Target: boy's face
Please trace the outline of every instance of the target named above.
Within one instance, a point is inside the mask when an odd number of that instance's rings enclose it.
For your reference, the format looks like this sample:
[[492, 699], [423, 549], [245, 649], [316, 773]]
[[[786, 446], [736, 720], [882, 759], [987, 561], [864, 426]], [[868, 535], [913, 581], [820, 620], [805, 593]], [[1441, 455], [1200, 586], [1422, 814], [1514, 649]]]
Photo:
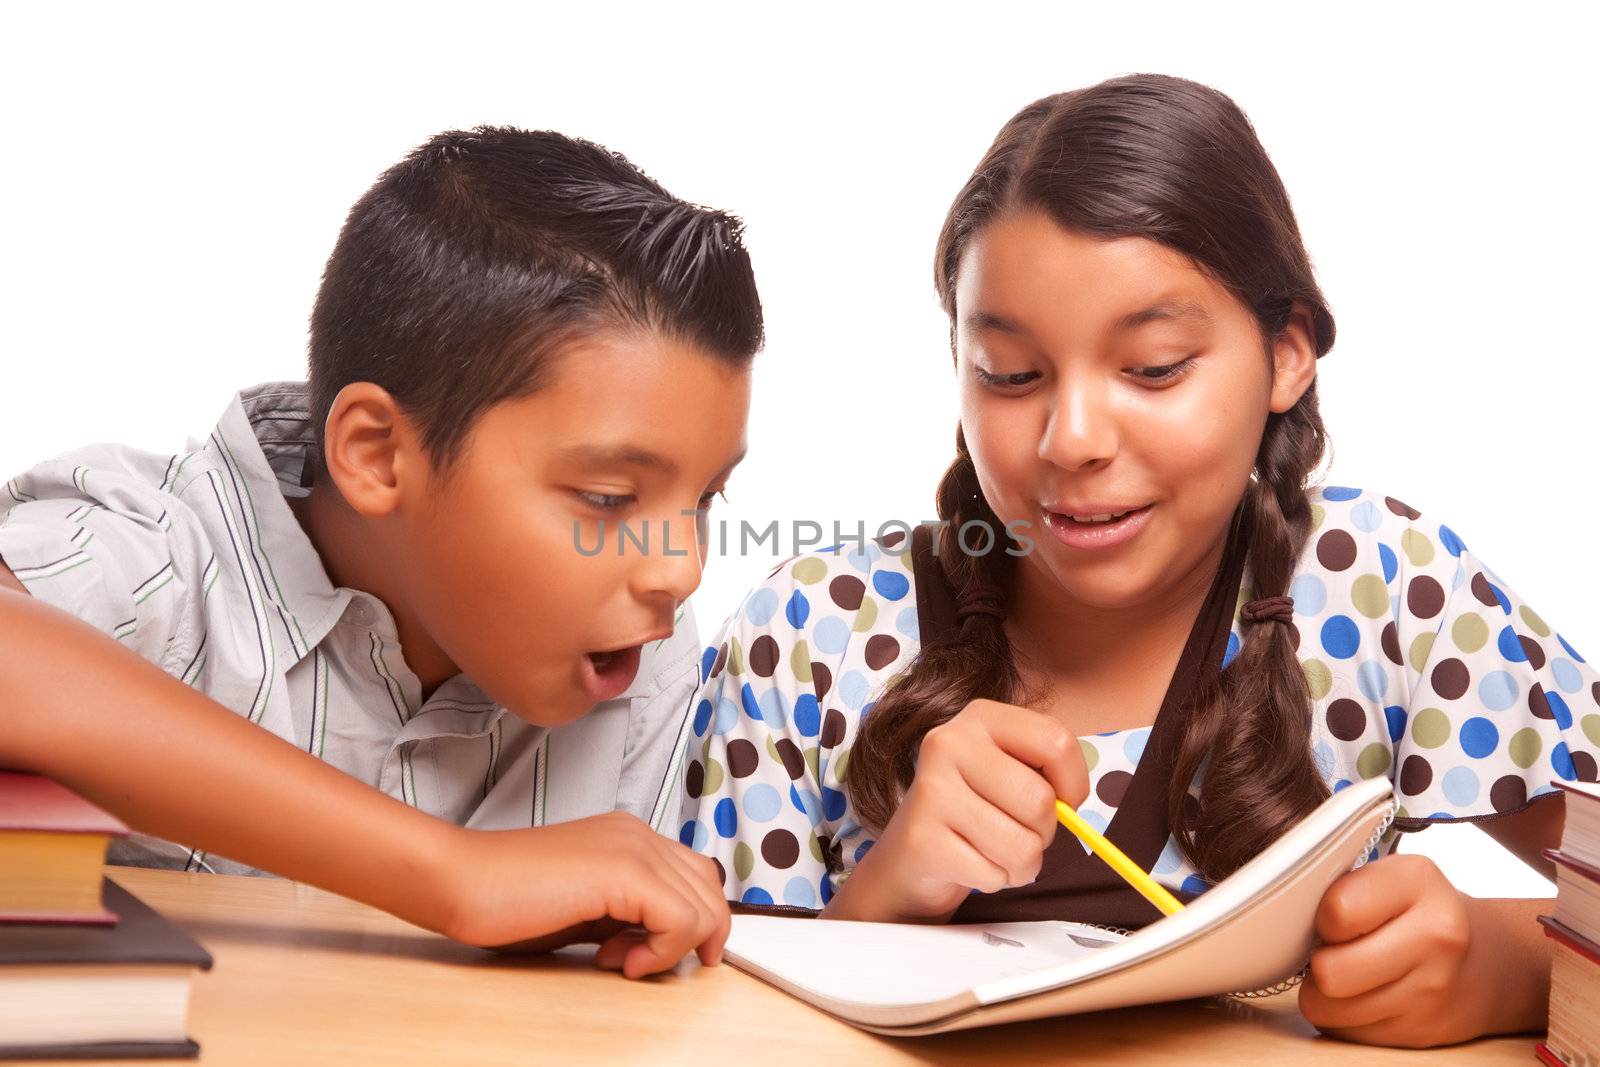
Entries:
[[[573, 721], [597, 702], [617, 696], [635, 680], [642, 649], [672, 633], [676, 611], [698, 585], [705, 557], [693, 511], [707, 508], [743, 455], [751, 373], [690, 345], [652, 332], [611, 331], [581, 337], [555, 354], [536, 393], [497, 404], [480, 417], [448, 473], [426, 470], [421, 493], [409, 493], [400, 511], [405, 574], [394, 576], [417, 623], [455, 665], [495, 700], [528, 721], [551, 726]], [[632, 537], [618, 536], [624, 522]]]

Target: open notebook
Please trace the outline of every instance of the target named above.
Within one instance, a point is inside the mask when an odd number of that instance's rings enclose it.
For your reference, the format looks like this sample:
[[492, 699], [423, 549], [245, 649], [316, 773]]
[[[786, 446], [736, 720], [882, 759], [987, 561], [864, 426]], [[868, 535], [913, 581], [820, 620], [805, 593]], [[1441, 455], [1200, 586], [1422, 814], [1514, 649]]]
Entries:
[[1072, 922], [1034, 922], [960, 926], [931, 926], [826, 921], [750, 915], [735, 916], [725, 955], [732, 964], [854, 1025], [885, 1034], [911, 1035], [1262, 988], [1300, 972], [1314, 945], [1314, 915], [1326, 887], [1370, 853], [1393, 817], [1392, 785], [1386, 778], [1375, 778], [1337, 792], [1286, 835], [1180, 912], [1128, 936]]

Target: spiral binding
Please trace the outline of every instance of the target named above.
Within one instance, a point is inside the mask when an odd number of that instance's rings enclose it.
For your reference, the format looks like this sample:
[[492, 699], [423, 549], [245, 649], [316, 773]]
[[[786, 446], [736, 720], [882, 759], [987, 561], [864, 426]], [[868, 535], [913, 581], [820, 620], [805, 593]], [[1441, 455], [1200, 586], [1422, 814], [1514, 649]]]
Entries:
[[[1243, 1001], [1272, 997], [1288, 991], [1298, 985], [1309, 971], [1309, 958], [1297, 972], [1270, 986], [1255, 990], [1227, 993], [1228, 997]], [[1398, 807], [1397, 801], [1390, 799], [1383, 817], [1371, 835], [1356, 861], [1349, 870], [1354, 871], [1365, 865], [1394, 822]]]

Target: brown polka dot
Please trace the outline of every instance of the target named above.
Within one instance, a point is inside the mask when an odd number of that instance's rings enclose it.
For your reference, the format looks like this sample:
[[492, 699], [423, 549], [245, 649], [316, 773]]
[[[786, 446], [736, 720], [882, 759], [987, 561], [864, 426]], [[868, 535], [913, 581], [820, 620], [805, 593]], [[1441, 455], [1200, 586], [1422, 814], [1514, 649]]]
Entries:
[[1597, 764], [1595, 757], [1586, 751], [1577, 751], [1570, 753], [1577, 778], [1581, 781], [1594, 782], [1600, 779], [1600, 769]]
[[1419, 618], [1428, 619], [1438, 615], [1445, 605], [1445, 593], [1438, 581], [1427, 575], [1420, 575], [1412, 579], [1407, 589], [1407, 605], [1412, 614]]
[[1426, 790], [1431, 783], [1433, 776], [1432, 768], [1427, 758], [1421, 755], [1413, 754], [1403, 762], [1400, 777], [1400, 788], [1406, 795], [1416, 795]]
[[728, 743], [726, 751], [729, 773], [735, 778], [746, 778], [755, 771], [759, 763], [759, 752], [753, 743], [746, 739], [740, 738]]
[[1545, 666], [1546, 658], [1543, 648], [1536, 640], [1524, 635], [1518, 635], [1518, 639], [1522, 649], [1527, 658], [1529, 663], [1534, 670], [1540, 670]]
[[1101, 777], [1096, 786], [1096, 794], [1103, 803], [1112, 808], [1120, 805], [1132, 781], [1133, 775], [1127, 771], [1117, 770], [1108, 773]]
[[840, 575], [829, 584], [829, 594], [834, 603], [843, 609], [853, 611], [859, 609], [865, 593], [865, 584], [852, 575]]
[[1507, 775], [1495, 781], [1490, 789], [1490, 801], [1497, 812], [1507, 812], [1522, 807], [1527, 801], [1526, 783], [1521, 777], [1514, 775]]
[[807, 770], [804, 759], [799, 747], [786, 737], [776, 741], [775, 747], [789, 777], [793, 780], [799, 780]]
[[714, 863], [716, 867], [719, 885], [725, 886], [727, 881], [726, 874], [726, 869], [719, 859], [712, 857]]
[[751, 670], [761, 677], [772, 677], [780, 658], [780, 652], [776, 641], [771, 635], [763, 634], [750, 644], [747, 660]]
[[899, 655], [900, 647], [896, 638], [887, 634], [875, 634], [868, 640], [864, 655], [867, 666], [873, 670], [879, 670], [894, 662]]
[[1316, 552], [1319, 562], [1329, 570], [1340, 571], [1346, 570], [1355, 562], [1357, 551], [1355, 540], [1349, 533], [1341, 529], [1331, 529], [1317, 541]]
[[893, 530], [883, 536], [879, 541], [880, 545], [884, 548], [888, 549], [892, 549], [899, 545], [904, 539], [906, 533], [902, 530]]
[[696, 760], [691, 762], [687, 768], [685, 786], [690, 798], [697, 798], [701, 796], [703, 791], [705, 770], [703, 764]]
[[819, 744], [825, 748], [831, 748], [841, 743], [844, 739], [846, 731], [846, 720], [843, 714], [837, 709], [830, 709], [826, 712], [820, 733]]
[[778, 829], [770, 832], [762, 840], [761, 851], [764, 858], [774, 868], [787, 869], [795, 863], [799, 854], [799, 843], [794, 834], [786, 830]]
[[1392, 513], [1414, 521], [1421, 517], [1421, 513], [1408, 505], [1392, 497], [1385, 497], [1385, 504]]
[[812, 683], [815, 694], [820, 702], [825, 697], [831, 688], [832, 678], [829, 668], [820, 662], [814, 660], [811, 664], [812, 676]]
[[1487, 579], [1481, 571], [1473, 576], [1469, 583], [1471, 591], [1477, 600], [1489, 607], [1500, 607], [1499, 600], [1494, 594]]
[[1353, 741], [1359, 738], [1366, 732], [1367, 716], [1365, 709], [1356, 701], [1346, 698], [1333, 701], [1329, 706], [1326, 713], [1326, 720], [1329, 731], [1338, 739], [1346, 741]]
[[1389, 660], [1397, 665], [1404, 665], [1403, 655], [1399, 642], [1396, 624], [1392, 620], [1385, 626], [1381, 636], [1381, 648]]
[[1541, 684], [1535, 683], [1529, 691], [1528, 702], [1530, 712], [1535, 718], [1547, 720], [1554, 720], [1554, 715]]
[[1460, 659], [1451, 658], [1442, 661], [1434, 667], [1431, 677], [1431, 684], [1436, 694], [1447, 700], [1455, 700], [1462, 696], [1467, 690], [1470, 683], [1470, 671]]

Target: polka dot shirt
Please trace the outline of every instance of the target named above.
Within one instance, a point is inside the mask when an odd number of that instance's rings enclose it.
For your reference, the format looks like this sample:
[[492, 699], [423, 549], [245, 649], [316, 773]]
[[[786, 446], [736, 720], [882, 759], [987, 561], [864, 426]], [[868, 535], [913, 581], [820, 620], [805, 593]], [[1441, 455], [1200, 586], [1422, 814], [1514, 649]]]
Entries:
[[[1458, 535], [1397, 500], [1357, 489], [1326, 487], [1312, 492], [1314, 527], [1293, 579], [1294, 637], [1313, 702], [1312, 753], [1331, 789], [1380, 775], [1392, 779], [1400, 805], [1396, 827], [1419, 829], [1431, 822], [1475, 819], [1517, 810], [1560, 780], [1596, 781], [1600, 746], [1600, 673], [1472, 554]], [[889, 551], [876, 544], [818, 551], [785, 562], [747, 596], [703, 655], [684, 782], [680, 841], [718, 861], [727, 898], [753, 904], [822, 908], [873, 842], [856, 819], [843, 783], [855, 734], [878, 694], [913, 661], [921, 645], [908, 538]], [[1103, 831], [1122, 800], [1151, 731], [1149, 726], [1080, 738], [1092, 785], [1081, 815]], [[1169, 888], [1201, 893], [1207, 886], [1170, 838], [1151, 873]], [[1228, 664], [1240, 648], [1238, 607], [1254, 597], [1247, 565], [1223, 662]]]

